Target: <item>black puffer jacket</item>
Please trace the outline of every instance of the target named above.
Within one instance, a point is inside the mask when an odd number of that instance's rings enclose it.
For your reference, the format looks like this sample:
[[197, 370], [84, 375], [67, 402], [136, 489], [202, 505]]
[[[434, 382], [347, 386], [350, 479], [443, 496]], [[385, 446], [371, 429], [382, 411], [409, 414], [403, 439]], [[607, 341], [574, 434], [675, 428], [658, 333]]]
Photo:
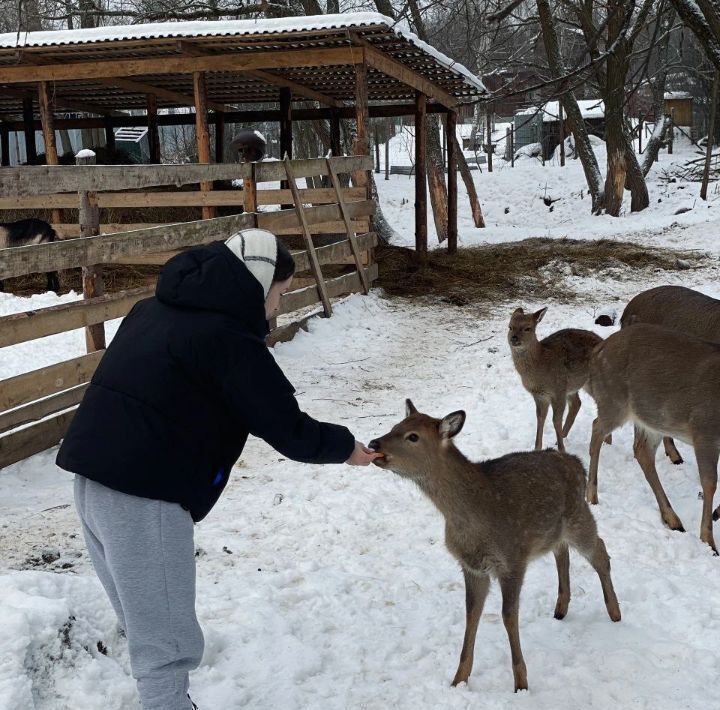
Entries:
[[319, 422], [300, 411], [292, 388], [263, 341], [267, 334], [262, 287], [237, 257], [221, 241], [211, 245], [190, 250], [171, 259], [160, 274], [155, 297], [137, 303], [124, 320], [96, 372], [58, 453], [57, 465], [119, 491], [138, 496], [181, 503], [197, 521], [205, 517], [225, 488], [231, 468], [243, 450], [248, 434], [258, 435], [286, 457], [306, 463], [340, 463], [347, 460], [353, 451], [354, 437], [345, 427]]

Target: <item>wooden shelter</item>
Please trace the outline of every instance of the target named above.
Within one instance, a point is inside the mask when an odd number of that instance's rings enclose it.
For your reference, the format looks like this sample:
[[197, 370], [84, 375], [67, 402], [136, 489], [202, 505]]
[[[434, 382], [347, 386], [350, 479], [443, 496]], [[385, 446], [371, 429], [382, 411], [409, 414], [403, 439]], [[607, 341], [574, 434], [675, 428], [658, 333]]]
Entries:
[[[447, 113], [447, 125], [454, 131], [458, 106], [478, 100], [486, 92], [481, 82], [465, 68], [397, 26], [391, 19], [373, 12], [249, 21], [164, 23], [74, 30], [0, 35], [0, 150], [3, 165], [9, 165], [8, 132], [24, 131], [30, 161], [35, 152], [34, 131], [42, 130], [49, 166], [58, 162], [54, 131], [61, 128], [104, 128], [108, 143], [114, 141], [114, 128], [125, 126], [148, 126], [151, 157], [160, 162], [157, 126], [195, 124], [199, 163], [211, 163], [222, 145], [224, 127], [230, 122], [279, 121], [281, 131], [281, 154], [292, 157], [292, 121], [329, 119], [334, 153], [339, 153], [341, 118], [355, 118], [357, 127], [353, 154], [369, 153], [368, 118], [375, 116], [414, 115], [419, 129], [416, 144], [416, 241], [418, 252], [427, 250], [425, 119], [427, 113]], [[449, 151], [450, 247], [456, 240], [456, 186], [453, 151]], [[194, 107], [194, 113], [163, 114], [159, 108]], [[84, 117], [60, 118], [59, 111], [83, 112]], [[216, 147], [212, 151], [209, 126], [216, 125]], [[213, 217], [213, 206], [203, 207], [203, 217]], [[201, 183], [202, 191], [212, 191], [211, 181]], [[260, 109], [242, 110], [246, 104], [261, 105]], [[307, 104], [301, 109], [293, 104], [299, 100]], [[356, 184], [362, 185], [364, 177], [358, 174]]]

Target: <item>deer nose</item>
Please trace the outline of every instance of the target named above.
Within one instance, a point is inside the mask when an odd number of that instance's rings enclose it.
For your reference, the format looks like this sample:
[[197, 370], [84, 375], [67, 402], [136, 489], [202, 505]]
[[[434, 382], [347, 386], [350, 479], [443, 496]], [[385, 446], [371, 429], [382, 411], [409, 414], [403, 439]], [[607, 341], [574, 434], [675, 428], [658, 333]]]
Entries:
[[517, 344], [519, 343], [519, 339], [517, 335], [512, 335], [511, 338], [511, 343], [513, 344]]
[[376, 452], [380, 451], [381, 446], [379, 440], [375, 439], [377, 440], [373, 440], [368, 444], [368, 448]]

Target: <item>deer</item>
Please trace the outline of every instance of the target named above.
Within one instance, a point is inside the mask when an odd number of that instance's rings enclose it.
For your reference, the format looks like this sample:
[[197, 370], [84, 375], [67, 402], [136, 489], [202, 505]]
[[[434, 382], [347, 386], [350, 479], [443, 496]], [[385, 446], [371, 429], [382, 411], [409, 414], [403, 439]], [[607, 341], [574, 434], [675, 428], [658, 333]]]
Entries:
[[608, 337], [596, 350], [590, 364], [589, 387], [597, 406], [597, 418], [593, 421], [590, 448], [590, 462], [586, 498], [589, 503], [597, 504], [599, 455], [603, 438], [627, 421], [634, 423], [634, 455], [654, 494], [664, 523], [672, 530], [684, 532], [685, 528], [672, 507], [660, 482], [655, 465], [656, 451], [663, 436], [670, 436], [686, 442], [694, 447], [703, 496], [703, 507], [699, 538], [717, 554], [712, 528], [713, 520], [720, 518], [720, 505], [714, 512], [712, 506], [717, 484], [717, 467], [720, 450], [720, 345], [694, 338], [654, 325], [638, 323], [622, 329]]
[[[653, 324], [708, 341], [720, 343], [720, 301], [694, 290], [679, 286], [661, 286], [639, 293], [628, 303], [620, 319], [621, 328], [625, 328], [635, 323], [646, 323]], [[663, 437], [664, 451], [673, 464], [679, 465], [684, 462], [671, 437]]]
[[406, 402], [406, 417], [386, 434], [370, 442], [369, 448], [382, 454], [373, 463], [414, 482], [445, 517], [445, 544], [462, 568], [466, 594], [466, 626], [460, 659], [452, 686], [468, 681], [472, 669], [477, 628], [492, 578], [497, 578], [502, 594], [502, 615], [510, 646], [515, 692], [528, 689], [527, 672], [520, 644], [518, 612], [521, 590], [526, 569], [531, 560], [552, 551], [556, 561], [559, 583], [554, 615], [559, 621], [567, 615], [570, 599], [569, 547], [573, 547], [590, 562], [600, 580], [608, 615], [612, 621], [620, 621], [621, 613], [610, 574], [610, 559], [584, 495], [586, 478], [583, 466], [576, 457], [553, 450], [514, 453], [492, 460], [473, 463], [456, 447], [453, 440], [462, 429], [466, 418], [464, 410], [455, 411], [440, 419], [419, 412], [408, 398]]
[[[532, 396], [535, 402], [537, 423], [535, 445], [536, 450], [542, 449], [544, 427], [549, 407], [553, 409], [553, 422], [559, 451], [565, 451], [564, 442], [570, 431], [581, 407], [581, 401], [578, 393], [587, 383], [589, 361], [594, 348], [602, 341], [601, 337], [590, 331], [579, 329], [562, 329], [539, 341], [536, 334], [536, 327], [542, 320], [548, 308], [543, 308], [534, 313], [526, 314], [522, 308], [517, 308], [511, 315], [508, 334], [508, 340], [514, 365], [521, 378], [523, 386]], [[568, 413], [564, 425], [562, 420], [567, 403]]]
[[[50, 224], [40, 219], [24, 219], [18, 221], [6, 223], [0, 223], [0, 249], [41, 244], [57, 241], [57, 234]], [[55, 270], [47, 273], [47, 287], [48, 291], [58, 292], [60, 287], [58, 274]], [[0, 291], [3, 291], [3, 284], [0, 280]]]

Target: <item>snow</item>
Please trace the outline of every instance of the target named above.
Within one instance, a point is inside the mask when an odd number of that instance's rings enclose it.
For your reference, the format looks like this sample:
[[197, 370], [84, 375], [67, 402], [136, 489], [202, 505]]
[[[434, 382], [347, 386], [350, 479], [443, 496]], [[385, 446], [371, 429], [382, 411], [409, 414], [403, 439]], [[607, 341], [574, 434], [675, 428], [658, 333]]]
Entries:
[[238, 20], [170, 22], [107, 26], [103, 27], [55, 31], [15, 32], [0, 34], [0, 48], [40, 47], [128, 40], [163, 38], [186, 38], [257, 35], [275, 33], [285, 33], [383, 26], [411, 43], [432, 57], [447, 69], [462, 77], [468, 84], [482, 93], [486, 93], [486, 89], [478, 77], [461, 64], [453, 60], [418, 38], [415, 34], [399, 26], [395, 20], [381, 14], [372, 12], [351, 13]]
[[[559, 101], [550, 101], [543, 105], [520, 110], [515, 112], [515, 116], [530, 116], [542, 112], [544, 122], [553, 122], [559, 119]], [[604, 118], [605, 113], [604, 102], [600, 99], [581, 99], [577, 101], [582, 117], [586, 119], [593, 119]]]
[[[465, 617], [462, 575], [443, 543], [443, 518], [412, 484], [382, 470], [300, 465], [287, 461], [262, 442], [251, 439], [220, 503], [196, 529], [198, 580], [197, 611], [207, 639], [204, 659], [191, 679], [193, 696], [201, 708], [312, 710], [465, 710], [469, 708], [555, 710], [559, 708], [671, 710], [715, 707], [720, 669], [720, 594], [717, 558], [698, 539], [701, 509], [697, 471], [689, 447], [680, 447], [688, 462], [677, 467], [658, 454], [659, 477], [688, 532], [682, 535], [663, 528], [651, 491], [632, 455], [632, 428], [623, 427], [601, 454], [600, 504], [592, 509], [612, 559], [613, 577], [624, 617], [619, 625], [608, 621], [596, 576], [583, 560], [571, 554], [573, 599], [566, 620], [552, 619], [557, 583], [552, 555], [529, 567], [521, 603], [521, 634], [531, 691], [515, 695], [498, 589], [494, 584], [478, 632], [474, 671], [467, 686], [449, 687], [461, 648]], [[666, 272], [620, 268], [582, 278], [564, 263], [545, 267], [551, 277], [579, 298], [538, 302], [519, 288], [515, 300], [481, 309], [382, 297], [378, 291], [339, 302], [331, 319], [311, 321], [310, 330], [275, 348], [274, 355], [297, 389], [302, 406], [313, 416], [346, 424], [364, 442], [382, 434], [401, 418], [407, 396], [422, 410], [438, 416], [463, 407], [469, 416], [457, 445], [475, 460], [531, 448], [535, 429], [534, 405], [515, 374], [505, 340], [509, 315], [515, 307], [550, 307], [540, 327], [542, 336], [564, 327], [588, 328], [606, 337], [613, 330], [593, 324], [599, 313], [619, 313], [633, 294], [655, 285], [677, 282], [720, 298], [717, 185], [707, 204], [696, 201], [697, 183], [661, 183], [660, 172], [693, 152], [678, 138], [674, 156], [662, 154], [650, 177], [651, 208], [638, 215], [592, 218], [578, 161], [564, 167], [527, 160], [511, 168], [496, 156], [496, 172], [474, 172], [488, 227], [479, 231], [470, 226], [464, 194], [459, 195], [460, 241], [465, 245], [542, 236], [582, 238], [610, 237], [707, 253], [701, 269]], [[0, 619], [0, 710], [138, 709], [125, 640], [118, 635], [112, 610], [90, 566], [72, 504], [72, 476], [54, 467], [54, 449], [0, 471]], [[0, 379], [81, 354], [85, 345], [80, 330], [2, 349]], [[377, 176], [383, 207], [402, 244], [412, 242], [413, 179], [396, 175], [387, 182]], [[44, 294], [25, 299], [0, 292], [0, 316], [77, 300], [78, 294]], [[585, 463], [594, 407], [586, 396], [567, 447]], [[561, 197], [550, 213], [542, 196]], [[678, 206], [693, 206], [691, 213], [673, 216]], [[545, 443], [553, 443], [549, 423]]]
[[691, 94], [686, 91], [666, 91], [664, 94], [664, 100], [674, 100], [687, 99], [692, 98]]
[[95, 152], [89, 149], [83, 149], [79, 151], [78, 151], [75, 156], [77, 158], [91, 158], [96, 156]]

